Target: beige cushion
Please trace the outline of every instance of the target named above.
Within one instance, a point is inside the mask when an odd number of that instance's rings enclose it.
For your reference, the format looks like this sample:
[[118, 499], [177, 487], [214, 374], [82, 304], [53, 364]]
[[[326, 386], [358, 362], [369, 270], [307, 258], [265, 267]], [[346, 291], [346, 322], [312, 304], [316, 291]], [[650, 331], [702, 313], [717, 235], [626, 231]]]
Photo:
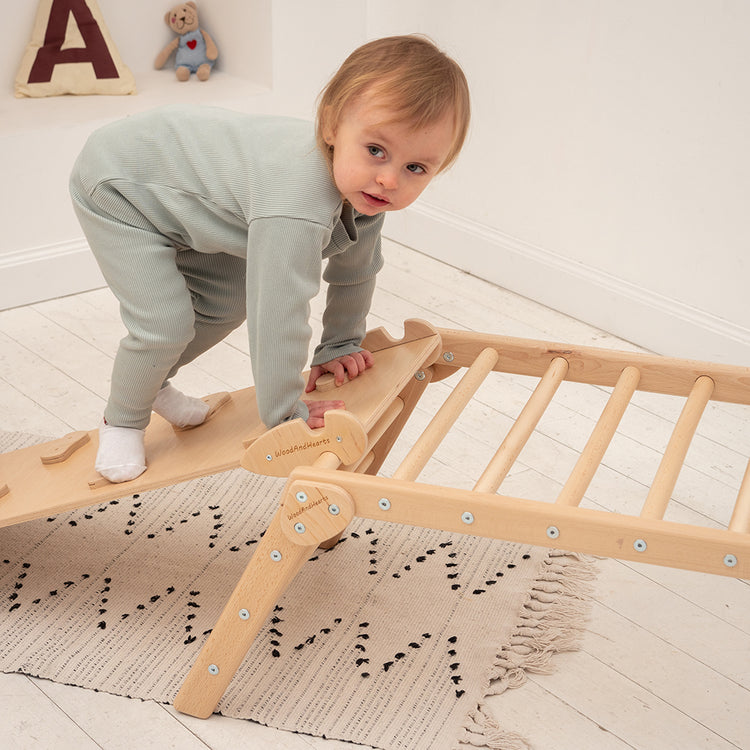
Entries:
[[40, 0], [31, 39], [25, 51], [15, 81], [15, 96], [20, 97], [41, 97], [74, 94], [82, 95], [93, 94], [123, 95], [136, 93], [135, 78], [122, 61], [109, 33], [96, 0]]

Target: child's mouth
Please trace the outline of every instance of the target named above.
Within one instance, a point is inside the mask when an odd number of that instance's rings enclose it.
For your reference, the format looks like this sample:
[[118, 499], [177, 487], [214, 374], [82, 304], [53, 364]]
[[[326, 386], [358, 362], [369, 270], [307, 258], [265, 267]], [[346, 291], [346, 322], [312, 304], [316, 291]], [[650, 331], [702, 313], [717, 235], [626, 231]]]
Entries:
[[386, 199], [382, 198], [375, 195], [364, 192], [362, 194], [368, 204], [375, 207], [382, 207], [387, 205], [391, 202]]

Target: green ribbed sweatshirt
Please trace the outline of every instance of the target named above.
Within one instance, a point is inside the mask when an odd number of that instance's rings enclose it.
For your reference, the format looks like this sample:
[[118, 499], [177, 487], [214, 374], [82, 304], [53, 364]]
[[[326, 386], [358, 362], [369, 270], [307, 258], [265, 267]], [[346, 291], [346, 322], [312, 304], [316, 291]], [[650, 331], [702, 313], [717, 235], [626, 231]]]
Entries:
[[[71, 188], [93, 197], [104, 183], [121, 195], [116, 221], [162, 235], [178, 249], [191, 248], [202, 253], [225, 253], [247, 259], [246, 302], [250, 352], [261, 418], [268, 427], [308, 412], [300, 400], [305, 385], [300, 373], [306, 368], [310, 339], [309, 304], [320, 288], [321, 274], [328, 284], [323, 334], [311, 364], [318, 364], [359, 349], [378, 271], [382, 265], [380, 233], [384, 217], [359, 215], [343, 203], [315, 141], [312, 123], [289, 118], [249, 115], [211, 107], [171, 106], [126, 118], [94, 132], [77, 162]], [[147, 285], [150, 267], [144, 263], [141, 275]], [[153, 306], [161, 304], [155, 288]]]

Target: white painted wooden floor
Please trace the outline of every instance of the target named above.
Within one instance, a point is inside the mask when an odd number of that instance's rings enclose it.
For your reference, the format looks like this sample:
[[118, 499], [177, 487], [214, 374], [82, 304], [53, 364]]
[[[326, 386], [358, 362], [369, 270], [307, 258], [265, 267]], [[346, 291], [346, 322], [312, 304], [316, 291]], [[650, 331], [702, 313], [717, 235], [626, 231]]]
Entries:
[[[529, 738], [537, 750], [711, 749], [750, 748], [750, 585], [743, 581], [604, 559], [596, 588], [591, 622], [580, 651], [557, 656], [554, 675], [530, 675], [527, 685], [490, 701], [501, 724]], [[0, 312], [0, 407], [4, 429], [54, 436], [97, 425], [106, 397], [112, 359], [122, 331], [114, 301], [107, 289]], [[10, 749], [70, 748], [216, 750], [346, 750], [351, 744], [293, 734], [219, 716], [203, 721], [179, 715], [169, 707], [120, 698], [15, 675], [0, 675], [0, 747]], [[395, 336], [403, 319], [417, 316], [446, 327], [478, 330], [571, 343], [633, 349], [627, 343], [390, 242], [369, 326], [386, 325]], [[677, 486], [668, 517], [675, 520], [726, 525], [750, 452], [750, 409], [726, 405], [710, 405]], [[635, 513], [642, 502], [681, 405], [668, 397], [638, 394], [629, 408], [618, 437], [590, 488], [584, 504]], [[565, 384], [500, 491], [551, 500], [560, 489], [602, 408], [607, 394], [604, 390]], [[483, 387], [458, 428], [428, 467], [429, 479], [464, 486], [476, 478], [535, 384], [520, 377], [499, 376]], [[196, 395], [250, 385], [247, 345], [242, 329], [177, 376], [176, 385]], [[429, 417], [420, 407], [407, 429], [414, 435]], [[443, 382], [425, 397], [431, 401], [448, 392]], [[313, 312], [318, 321], [322, 305], [317, 299]]]

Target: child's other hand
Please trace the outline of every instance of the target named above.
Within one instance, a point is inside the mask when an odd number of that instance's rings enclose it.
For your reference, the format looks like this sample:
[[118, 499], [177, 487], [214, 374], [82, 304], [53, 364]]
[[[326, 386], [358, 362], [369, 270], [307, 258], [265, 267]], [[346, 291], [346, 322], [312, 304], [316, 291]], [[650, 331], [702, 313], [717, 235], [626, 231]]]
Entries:
[[336, 387], [343, 385], [346, 375], [351, 380], [374, 364], [373, 356], [367, 349], [337, 358], [328, 362], [312, 367], [305, 392], [309, 393], [313, 391], [319, 377], [327, 372], [333, 373]]
[[316, 401], [306, 401], [303, 402], [308, 406], [309, 412], [309, 416], [307, 422], [308, 427], [312, 429], [320, 428], [324, 426], [324, 415], [328, 410], [341, 409], [345, 408], [344, 402], [340, 400]]

